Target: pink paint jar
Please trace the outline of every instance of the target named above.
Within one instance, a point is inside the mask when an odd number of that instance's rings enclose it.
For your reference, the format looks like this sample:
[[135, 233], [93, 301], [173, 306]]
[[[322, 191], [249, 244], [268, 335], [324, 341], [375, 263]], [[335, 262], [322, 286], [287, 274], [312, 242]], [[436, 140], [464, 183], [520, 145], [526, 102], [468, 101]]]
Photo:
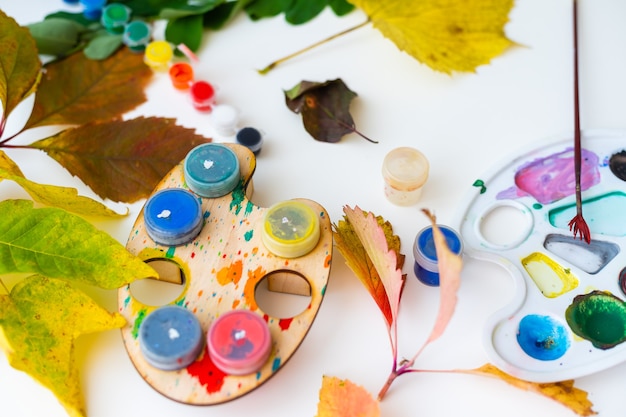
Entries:
[[416, 204], [421, 196], [423, 186], [428, 178], [429, 170], [429, 163], [425, 156], [417, 150], [409, 147], [399, 147], [389, 152], [386, 156], [383, 162], [382, 173], [385, 183], [384, 192], [388, 200], [394, 204], [401, 206], [408, 206]]
[[215, 366], [225, 373], [232, 375], [247, 375], [258, 371], [266, 362], [271, 352], [272, 342], [269, 327], [261, 316], [248, 310], [233, 310], [222, 315], [213, 322], [208, 332], [207, 339], [208, 352]]

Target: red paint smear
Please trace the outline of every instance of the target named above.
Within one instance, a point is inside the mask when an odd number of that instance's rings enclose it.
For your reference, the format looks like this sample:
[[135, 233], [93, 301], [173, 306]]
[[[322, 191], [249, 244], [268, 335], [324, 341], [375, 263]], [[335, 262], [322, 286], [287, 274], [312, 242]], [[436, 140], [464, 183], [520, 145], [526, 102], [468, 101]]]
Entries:
[[279, 327], [280, 327], [282, 331], [288, 330], [292, 322], [293, 318], [288, 318], [286, 319], [280, 319], [279, 322]]
[[192, 259], [195, 258], [196, 255], [194, 251], [193, 253], [192, 251], [191, 256]]
[[266, 322], [269, 322], [269, 316], [268, 314], [264, 314], [263, 317]]
[[216, 393], [220, 391], [224, 383], [224, 379], [227, 375], [216, 367], [212, 361], [205, 347], [205, 353], [200, 360], [194, 362], [186, 368], [187, 372], [198, 380], [205, 388], [208, 394]]

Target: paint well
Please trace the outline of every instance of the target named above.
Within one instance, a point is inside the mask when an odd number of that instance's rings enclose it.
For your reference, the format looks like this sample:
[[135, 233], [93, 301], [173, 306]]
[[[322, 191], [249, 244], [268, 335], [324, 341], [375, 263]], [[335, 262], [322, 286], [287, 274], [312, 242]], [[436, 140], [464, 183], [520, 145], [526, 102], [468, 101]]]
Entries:
[[596, 348], [603, 349], [610, 349], [620, 344], [626, 340], [626, 303], [619, 298], [607, 292], [597, 291], [575, 297], [573, 301], [567, 309], [565, 315], [567, 322], [574, 333], [583, 338], [591, 342]]
[[[616, 237], [626, 236], [626, 222], [623, 221], [623, 215], [626, 211], [626, 194], [619, 191], [615, 191], [591, 198], [583, 200], [583, 212], [591, 233], [596, 233]], [[550, 224], [557, 228], [569, 230], [569, 222], [576, 214], [575, 202], [554, 209], [549, 212], [549, 220]]]
[[578, 286], [578, 278], [572, 273], [570, 269], [565, 268], [548, 256], [539, 252], [534, 252], [521, 260], [524, 268], [543, 295], [549, 298], [554, 298], [574, 289]]
[[556, 360], [564, 355], [570, 346], [570, 339], [568, 330], [561, 322], [550, 316], [546, 315], [533, 315], [524, 316], [518, 325], [517, 340], [519, 345], [525, 353], [535, 359], [546, 361]]
[[611, 242], [596, 240], [592, 240], [589, 244], [582, 240], [569, 235], [549, 234], [545, 239], [543, 245], [547, 250], [563, 259], [570, 264], [577, 267], [590, 274], [596, 274], [606, 266], [618, 254], [620, 250], [619, 246]]
[[532, 215], [527, 207], [521, 204], [511, 200], [503, 200], [488, 208], [480, 218], [477, 227], [477, 233], [485, 245], [492, 248], [501, 249], [509, 249], [517, 246], [527, 239], [532, 230], [534, 223]]

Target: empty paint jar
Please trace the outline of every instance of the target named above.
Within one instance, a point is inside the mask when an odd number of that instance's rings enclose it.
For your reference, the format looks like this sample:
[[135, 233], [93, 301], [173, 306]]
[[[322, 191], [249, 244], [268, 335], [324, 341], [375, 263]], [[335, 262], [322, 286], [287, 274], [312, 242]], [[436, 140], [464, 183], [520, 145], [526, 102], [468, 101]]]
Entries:
[[[430, 286], [439, 286], [439, 267], [433, 235], [433, 229], [431, 225], [421, 230], [417, 235], [414, 243], [413, 252], [415, 261], [414, 266], [414, 272], [417, 278], [423, 283]], [[451, 228], [442, 225], [438, 225], [445, 239], [450, 251], [458, 255], [462, 253], [463, 246], [462, 241], [458, 233]]]
[[311, 207], [303, 202], [295, 200], [288, 200], [273, 205], [266, 212], [263, 221], [262, 240], [266, 248], [275, 255], [286, 258], [296, 258], [309, 253], [316, 247], [320, 237], [320, 227], [318, 215]]
[[204, 346], [204, 335], [199, 321], [194, 314], [182, 307], [175, 305], [168, 305], [157, 309], [148, 314], [141, 324], [138, 337], [141, 352], [146, 362], [158, 369], [172, 371], [184, 368], [194, 362], [201, 352]]
[[147, 234], [157, 243], [167, 246], [175, 246], [184, 244], [194, 239], [200, 232], [203, 226], [203, 212], [198, 197], [185, 189], [172, 188], [162, 190], [152, 195], [147, 201], [144, 210], [144, 221]]
[[241, 178], [239, 161], [237, 155], [228, 147], [222, 144], [210, 143], [206, 143], [196, 147], [189, 152], [186, 157], [183, 164], [185, 181], [188, 187], [197, 194], [203, 197], [214, 198], [223, 196], [231, 192], [239, 183]]
[[259, 315], [247, 310], [233, 310], [218, 317], [211, 325], [207, 335], [207, 350], [215, 366], [227, 374], [232, 375], [247, 375], [258, 371], [267, 360], [271, 352], [272, 342], [270, 330], [264, 319]]
[[108, 32], [114, 34], [122, 34], [124, 31], [125, 24], [130, 20], [131, 9], [124, 5], [119, 3], [111, 3], [102, 9], [101, 23]]
[[384, 159], [382, 169], [382, 173], [385, 183], [384, 192], [388, 200], [394, 204], [401, 206], [408, 206], [416, 204], [421, 196], [422, 188], [428, 178], [429, 170], [429, 163], [425, 156], [417, 150], [409, 147], [399, 147], [389, 152]]

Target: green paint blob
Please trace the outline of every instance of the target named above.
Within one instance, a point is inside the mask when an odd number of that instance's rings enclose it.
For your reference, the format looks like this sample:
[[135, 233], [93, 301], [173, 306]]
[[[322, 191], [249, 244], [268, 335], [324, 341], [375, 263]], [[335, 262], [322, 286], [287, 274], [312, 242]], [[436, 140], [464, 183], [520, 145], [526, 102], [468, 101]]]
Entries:
[[138, 313], [133, 326], [132, 335], [134, 339], [137, 339], [140, 326], [143, 321], [147, 315], [147, 313], [146, 309], [141, 309]]
[[169, 247], [166, 253], [165, 257], [170, 259], [174, 257], [174, 255], [176, 248], [175, 246], [170, 246], [172, 247]]
[[609, 293], [600, 291], [593, 291], [593, 292], [575, 297], [572, 303], [567, 309], [565, 315], [568, 323], [574, 333], [583, 338], [590, 341], [594, 346], [600, 349], [608, 349], [616, 346], [626, 340], [626, 303], [619, 298]]
[[253, 235], [253, 230], [248, 230], [250, 231], [245, 232], [244, 237], [247, 242], [248, 242], [252, 239]]
[[539, 203], [534, 203], [532, 207], [537, 210], [539, 210], [543, 208], [543, 205]]

